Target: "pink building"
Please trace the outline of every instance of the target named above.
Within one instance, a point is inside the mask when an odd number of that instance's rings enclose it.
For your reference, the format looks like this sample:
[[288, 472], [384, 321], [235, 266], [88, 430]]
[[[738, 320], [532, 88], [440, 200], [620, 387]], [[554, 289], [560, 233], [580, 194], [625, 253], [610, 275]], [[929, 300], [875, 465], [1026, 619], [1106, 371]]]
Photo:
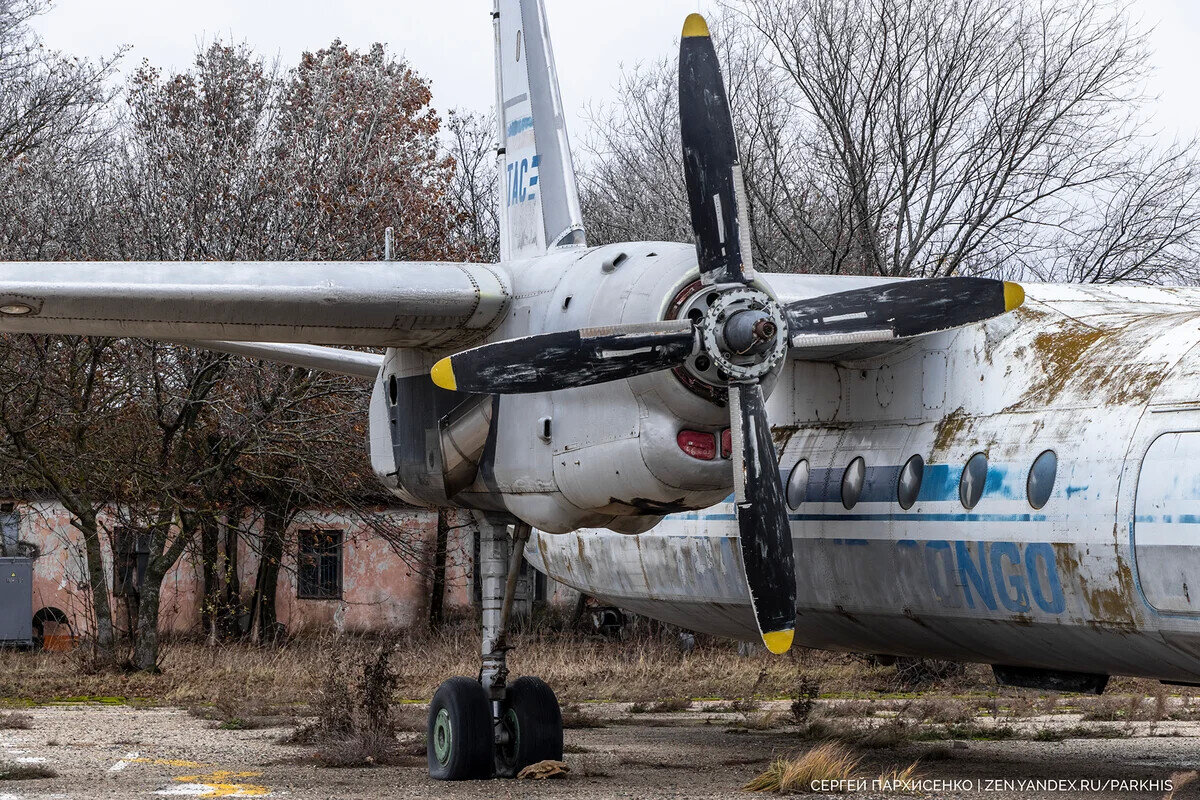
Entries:
[[[388, 525], [402, 531], [403, 547], [394, 547], [357, 519], [332, 509], [302, 512], [288, 528], [275, 596], [277, 620], [289, 634], [310, 631], [364, 632], [394, 629], [422, 623], [428, 617], [434, 585], [437, 543], [437, 513], [428, 510], [396, 509], [387, 511]], [[35, 555], [32, 592], [35, 629], [44, 625], [46, 634], [62, 634], [87, 635], [93, 627], [92, 605], [82, 536], [70, 523], [68, 513], [55, 502], [40, 501], [0, 501], [0, 555]], [[197, 543], [192, 543], [163, 581], [159, 627], [174, 633], [202, 633], [203, 568]], [[103, 560], [115, 622], [120, 630], [126, 628], [128, 597], [135, 596], [146, 561], [145, 542], [108, 519], [101, 522], [109, 533], [102, 537]], [[447, 535], [444, 608], [470, 606], [474, 595], [471, 566], [475, 556], [476, 530], [467, 518], [453, 520]], [[260, 566], [259, 537], [241, 535], [237, 567], [243, 603], [248, 605]], [[224, 570], [224, 550], [222, 546], [217, 567]]]

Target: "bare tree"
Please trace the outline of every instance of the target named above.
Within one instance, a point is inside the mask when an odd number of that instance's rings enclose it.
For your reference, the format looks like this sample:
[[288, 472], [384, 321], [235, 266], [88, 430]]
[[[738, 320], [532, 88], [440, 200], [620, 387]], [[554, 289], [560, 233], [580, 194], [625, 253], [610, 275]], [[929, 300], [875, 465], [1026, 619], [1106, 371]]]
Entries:
[[1051, 241], [1051, 252], [1035, 271], [1042, 279], [1089, 283], [1141, 282], [1164, 283], [1194, 282], [1197, 277], [1197, 257], [1200, 253], [1200, 162], [1197, 158], [1198, 143], [1194, 141], [1158, 148], [1144, 145], [1134, 150], [1124, 168], [1072, 202], [1074, 213], [1068, 215]]
[[70, 514], [70, 524], [78, 530], [82, 539], [94, 631], [93, 641], [99, 662], [112, 664], [116, 659], [116, 638], [103, 552], [110, 531], [101, 518], [126, 487], [128, 462], [121, 447], [133, 436], [128, 413], [134, 392], [122, 364], [125, 354], [107, 338], [0, 336], [0, 471], [7, 489], [41, 492], [55, 497]]
[[[749, 193], [756, 262], [768, 270], [901, 276], [989, 272], [1076, 281], [1190, 281], [1200, 226], [1195, 143], [1164, 145], [1149, 130], [1142, 82], [1150, 62], [1144, 34], [1129, 22], [1126, 4], [1114, 0], [727, 0], [712, 22], [725, 71]], [[617, 105], [595, 114], [581, 174], [588, 231], [597, 242], [657, 237], [690, 242], [678, 141], [676, 66], [673, 58], [626, 70]]]
[[463, 223], [463, 235], [476, 258], [485, 262], [493, 262], [499, 259], [498, 177], [496, 143], [496, 121], [494, 113], [483, 114], [460, 110], [448, 112], [446, 128], [447, 150], [455, 165], [451, 186], [452, 200], [465, 216]]
[[9, 163], [41, 147], [74, 139], [92, 131], [111, 93], [106, 86], [120, 53], [99, 62], [66, 56], [47, 49], [28, 23], [49, 8], [49, 0], [0, 0], [0, 163]]
[[774, 64], [790, 78], [794, 99], [808, 118], [801, 130], [811, 168], [807, 179], [825, 205], [839, 214], [841, 236], [827, 245], [822, 271], [894, 275], [928, 275], [1001, 270], [1037, 265], [1046, 256], [1054, 230], [1073, 214], [1073, 200], [1119, 177], [1139, 131], [1136, 116], [1148, 55], [1144, 36], [1129, 24], [1123, 5], [1102, 0], [970, 0], [746, 0], [743, 17], [760, 34]]
[[[691, 242], [690, 214], [684, 181], [679, 125], [677, 57], [634, 66], [623, 74], [618, 90], [619, 99], [612, 106], [590, 108], [591, 135], [584, 140], [580, 173], [582, 205], [591, 243], [642, 240]], [[839, 220], [812, 190], [804, 144], [798, 136], [800, 114], [788, 97], [787, 77], [764, 61], [762, 40], [728, 12], [710, 18], [735, 119], [750, 203], [754, 256], [759, 267], [776, 272], [806, 272], [819, 270], [822, 249], [839, 235]]]

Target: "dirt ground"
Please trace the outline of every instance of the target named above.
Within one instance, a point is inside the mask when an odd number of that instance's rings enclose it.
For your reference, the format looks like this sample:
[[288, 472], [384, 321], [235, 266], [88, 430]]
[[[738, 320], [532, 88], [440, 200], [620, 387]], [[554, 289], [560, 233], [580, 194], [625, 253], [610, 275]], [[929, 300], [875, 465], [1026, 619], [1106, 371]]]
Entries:
[[[278, 743], [289, 727], [229, 731], [184, 710], [66, 702], [28, 708], [33, 722], [28, 730], [0, 730], [0, 761], [48, 766], [58, 777], [0, 782], [0, 800], [31, 798], [128, 798], [164, 796], [331, 798], [497, 798], [506, 797], [601, 798], [749, 798], [740, 788], [776, 757], [797, 755], [812, 747], [791, 725], [762, 731], [746, 727], [747, 717], [701, 703], [686, 712], [631, 714], [626, 703], [585, 704], [583, 712], [603, 721], [605, 727], [566, 730], [568, 778], [545, 781], [496, 781], [450, 784], [429, 781], [421, 758], [414, 755], [407, 766], [324, 770], [306, 762], [307, 748]], [[988, 784], [993, 779], [1022, 780], [1165, 781], [1175, 773], [1200, 767], [1200, 723], [1164, 721], [1151, 724], [1110, 723], [1121, 738], [1096, 739], [908, 742], [888, 749], [861, 749], [858, 774], [868, 779], [920, 759], [917, 773], [927, 781], [956, 781], [958, 785], [925, 792], [925, 797], [1035, 798], [1088, 798], [1165, 797], [1164, 786], [1133, 792], [1129, 786], [1109, 785], [1103, 792], [1060, 786], [1025, 787]], [[1079, 722], [1076, 715], [1022, 718], [1020, 726], [1066, 730]], [[1176, 792], [1175, 797], [1200, 797], [1198, 781]], [[786, 704], [765, 705], [757, 714], [786, 713]], [[849, 794], [858, 798], [895, 796], [867, 789]], [[420, 734], [405, 734], [416, 753]]]

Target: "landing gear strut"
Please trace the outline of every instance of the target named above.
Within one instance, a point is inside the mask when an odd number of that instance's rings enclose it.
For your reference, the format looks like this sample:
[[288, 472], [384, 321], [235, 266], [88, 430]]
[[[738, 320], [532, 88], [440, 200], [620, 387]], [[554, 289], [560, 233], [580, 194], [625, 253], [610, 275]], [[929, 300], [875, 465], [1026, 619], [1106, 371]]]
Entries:
[[537, 677], [522, 677], [508, 683], [507, 653], [511, 648], [507, 641], [507, 629], [530, 528], [522, 523], [515, 524], [511, 542], [507, 524], [494, 522], [481, 514], [476, 516], [481, 530], [480, 563], [482, 595], [482, 666], [478, 680], [458, 676], [441, 683], [431, 703], [427, 728], [427, 757], [430, 777], [440, 780], [462, 780], [516, 776], [524, 767], [547, 759], [561, 760], [563, 755], [562, 717], [557, 699], [550, 687]]

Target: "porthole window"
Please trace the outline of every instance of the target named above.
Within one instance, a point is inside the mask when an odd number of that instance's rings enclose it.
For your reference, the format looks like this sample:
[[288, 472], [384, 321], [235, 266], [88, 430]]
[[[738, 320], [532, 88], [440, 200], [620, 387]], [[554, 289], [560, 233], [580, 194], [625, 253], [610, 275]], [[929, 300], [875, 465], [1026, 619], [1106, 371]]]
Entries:
[[789, 507], [794, 511], [807, 499], [807, 491], [810, 470], [807, 460], [802, 459], [791, 469], [786, 487], [786, 501]]
[[987, 457], [982, 453], [976, 453], [968, 461], [963, 471], [960, 481], [960, 499], [964, 507], [969, 510], [973, 509], [981, 499], [987, 478], [988, 466]]
[[855, 458], [846, 469], [843, 475], [841, 487], [842, 504], [848, 510], [853, 508], [859, 501], [865, 481], [865, 461], [861, 456]]
[[1057, 458], [1055, 452], [1047, 449], [1036, 458], [1030, 470], [1027, 480], [1027, 495], [1030, 505], [1035, 509], [1042, 509], [1049, 500], [1055, 481], [1057, 466]]
[[915, 503], [920, 491], [923, 479], [924, 463], [923, 457], [918, 454], [912, 456], [901, 469], [897, 486], [897, 496], [900, 506], [906, 510], [910, 509]]

